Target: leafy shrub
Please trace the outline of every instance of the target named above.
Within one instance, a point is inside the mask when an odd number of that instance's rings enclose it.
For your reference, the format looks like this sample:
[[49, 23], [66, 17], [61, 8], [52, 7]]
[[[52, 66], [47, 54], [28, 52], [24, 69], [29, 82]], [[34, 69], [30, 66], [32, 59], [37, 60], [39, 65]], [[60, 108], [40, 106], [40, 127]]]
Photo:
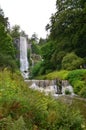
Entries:
[[86, 98], [86, 86], [84, 86], [79, 93], [79, 95], [83, 97], [84, 98]]
[[[53, 45], [53, 42], [51, 41], [49, 42], [48, 42], [42, 46], [41, 51], [41, 55], [43, 59], [44, 64], [43, 65], [43, 66], [45, 70], [44, 72], [46, 72], [46, 70], [52, 70], [56, 68], [54, 68], [55, 64], [53, 67], [52, 59], [51, 61], [52, 55], [54, 50], [52, 49]], [[56, 66], [57, 66], [57, 65], [56, 64]]]
[[86, 78], [86, 70], [82, 69], [83, 70], [74, 70], [69, 72], [67, 76], [67, 80], [69, 80], [70, 84], [74, 87], [74, 91], [76, 94], [83, 95], [79, 93], [81, 92], [80, 91], [84, 89], [86, 85], [85, 76]]
[[61, 130], [59, 129], [65, 130], [69, 130], [73, 129], [74, 130], [78, 129], [79, 130], [83, 130], [82, 126], [80, 125], [83, 123], [83, 119], [79, 112], [77, 112], [74, 108], [73, 110], [71, 105], [71, 107], [60, 102], [55, 100], [49, 96], [45, 96], [44, 94], [37, 91], [32, 90], [28, 88], [27, 84], [25, 83], [23, 79], [18, 72], [16, 73], [12, 73], [9, 71], [6, 70], [6, 69], [2, 72], [0, 72], [0, 128], [4, 130], [12, 130], [10, 129], [17, 130], [15, 129], [22, 130], [32, 130], [36, 129], [45, 130], [49, 129], [50, 130], [57, 130], [55, 129]]
[[77, 80], [76, 83], [75, 81], [73, 87], [74, 85], [74, 91], [76, 94], [80, 94], [78, 93], [80, 92], [83, 87], [84, 89], [85, 84], [84, 86], [84, 81]]
[[0, 67], [3, 68], [7, 67], [11, 69], [13, 72], [16, 68], [17, 70], [17, 64], [15, 60], [9, 55], [7, 55], [0, 53]]
[[8, 118], [4, 118], [0, 120], [0, 125], [1, 123], [0, 128], [2, 130], [2, 129], [5, 130], [5, 129], [8, 130], [28, 130], [25, 125], [25, 124], [24, 120], [22, 116], [18, 118], [20, 119], [13, 121], [11, 117], [11, 116], [6, 117]]
[[66, 79], [67, 75], [68, 75], [69, 71], [65, 70], [60, 70], [62, 71], [55, 71], [45, 75], [37, 77], [40, 79], [57, 79], [55, 78], [62, 79]]
[[65, 92], [66, 95], [70, 95], [71, 93], [69, 89], [66, 89]]
[[46, 72], [47, 75], [49, 73], [53, 71], [51, 69], [47, 69]]
[[86, 70], [84, 69], [80, 70], [82, 69], [78, 69], [76, 70], [70, 71], [67, 76], [67, 78], [70, 82], [71, 83], [74, 81], [79, 80], [83, 80], [84, 78], [85, 76], [86, 78]]
[[33, 55], [35, 53], [36, 54], [40, 54], [40, 52], [39, 48], [37, 44], [33, 42], [31, 47]]
[[68, 53], [67, 55], [63, 57], [62, 64], [62, 69], [71, 70], [77, 69], [81, 67], [79, 66], [82, 65], [84, 61], [83, 60], [83, 59], [79, 57], [74, 53], [72, 52], [73, 53]]
[[35, 65], [33, 67], [31, 71], [32, 71], [31, 74], [32, 72], [32, 77], [42, 74], [44, 70], [42, 66], [43, 63], [41, 62], [43, 61], [39, 62]]
[[57, 52], [59, 51], [55, 50], [51, 57], [52, 67], [53, 67], [58, 70], [62, 69], [61, 68], [61, 62], [66, 53], [63, 51]]
[[[81, 130], [82, 129], [80, 125], [81, 119], [81, 117], [79, 115], [79, 111], [76, 112], [76, 114], [74, 114], [74, 109], [73, 111], [72, 106], [70, 107], [68, 107], [64, 105], [60, 106], [59, 104], [58, 111], [58, 115], [61, 115], [59, 116], [58, 116], [58, 120], [57, 125], [58, 123], [57, 129], [61, 130], [59, 129], [64, 130], [72, 130], [70, 129], [74, 130], [78, 129], [76, 130]], [[70, 112], [71, 110], [71, 114]]]

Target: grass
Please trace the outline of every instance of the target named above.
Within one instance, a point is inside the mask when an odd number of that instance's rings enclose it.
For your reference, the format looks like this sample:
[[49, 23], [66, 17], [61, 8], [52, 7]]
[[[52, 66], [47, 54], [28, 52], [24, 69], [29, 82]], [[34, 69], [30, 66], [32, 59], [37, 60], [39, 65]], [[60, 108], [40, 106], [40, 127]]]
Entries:
[[56, 78], [64, 80], [64, 78], [65, 80], [70, 71], [62, 70], [60, 71], [55, 71], [45, 75], [36, 77], [36, 79], [51, 79], [49, 80], [53, 79], [57, 79]]

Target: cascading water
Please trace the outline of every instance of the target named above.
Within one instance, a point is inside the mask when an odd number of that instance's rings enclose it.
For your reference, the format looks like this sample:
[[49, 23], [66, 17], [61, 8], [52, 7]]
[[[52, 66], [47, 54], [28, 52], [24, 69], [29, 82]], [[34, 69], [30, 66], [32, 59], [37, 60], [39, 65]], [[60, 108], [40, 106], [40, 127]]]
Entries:
[[46, 95], [50, 94], [55, 97], [55, 98], [59, 96], [66, 95], [66, 91], [70, 92], [70, 95], [73, 96], [75, 95], [73, 91], [73, 88], [72, 87], [67, 80], [62, 80], [61, 82], [61, 86], [57, 85], [56, 80], [25, 80], [28, 84], [31, 89], [33, 89], [37, 90], [41, 92], [45, 92]]
[[27, 41], [26, 37], [24, 37], [20, 36], [20, 70], [22, 74], [22, 75], [25, 79], [29, 77], [29, 72], [28, 71], [29, 65], [27, 57]]

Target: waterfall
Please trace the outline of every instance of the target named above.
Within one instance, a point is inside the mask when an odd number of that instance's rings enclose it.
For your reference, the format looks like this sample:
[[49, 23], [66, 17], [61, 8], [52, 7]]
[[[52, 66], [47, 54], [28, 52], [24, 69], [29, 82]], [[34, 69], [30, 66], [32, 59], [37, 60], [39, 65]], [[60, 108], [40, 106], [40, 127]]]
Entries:
[[[67, 95], [74, 96], [75, 95], [73, 91], [73, 87], [71, 86], [67, 80], [62, 80], [61, 85], [62, 86], [57, 86], [56, 80], [25, 80], [27, 83], [29, 87], [29, 88], [40, 91], [40, 92], [44, 92], [46, 95], [50, 94], [54, 97], [57, 98], [59, 96]], [[70, 92], [68, 93], [70, 94], [66, 94], [66, 91]]]
[[28, 78], [29, 74], [28, 71], [29, 65], [27, 55], [27, 41], [26, 37], [24, 37], [20, 36], [20, 70], [22, 74], [22, 75], [25, 79]]

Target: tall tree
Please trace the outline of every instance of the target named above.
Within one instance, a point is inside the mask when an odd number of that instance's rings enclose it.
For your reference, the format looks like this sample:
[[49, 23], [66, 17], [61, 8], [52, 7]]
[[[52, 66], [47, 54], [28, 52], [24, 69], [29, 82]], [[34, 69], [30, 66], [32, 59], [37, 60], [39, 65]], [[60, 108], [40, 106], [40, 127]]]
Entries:
[[33, 33], [30, 39], [30, 42], [34, 43], [32, 42], [37, 43], [38, 43], [38, 37], [36, 33]]
[[9, 23], [8, 22], [8, 18], [5, 18], [4, 13], [2, 9], [0, 9], [0, 52], [4, 54], [11, 55], [13, 57], [15, 57], [15, 49], [12, 42], [12, 39], [8, 32], [8, 27]]
[[[66, 49], [64, 48], [68, 47], [71, 48], [67, 50], [75, 50], [75, 51], [79, 56], [84, 57], [85, 57], [86, 49], [86, 43], [85, 45], [86, 39], [86, 1], [84, 0], [76, 0], [78, 1], [72, 0], [57, 0], [56, 2], [56, 6], [57, 10], [55, 14], [51, 16], [50, 32], [50, 37], [57, 40], [57, 38], [60, 43], [61, 43], [61, 47], [63, 46], [62, 50], [63, 49]], [[57, 43], [58, 45], [58, 42]]]
[[20, 26], [18, 25], [14, 25], [10, 31], [10, 33], [13, 39], [15, 39], [16, 37], [16, 39], [20, 37]]
[[7, 28], [9, 23], [8, 22], [8, 18], [6, 17], [4, 17], [4, 13], [2, 9], [0, 7], [0, 24], [3, 24], [4, 28], [5, 26], [7, 30]]
[[[50, 30], [50, 34], [48, 38], [53, 43], [53, 47], [51, 49], [53, 50], [50, 57], [52, 58], [48, 59], [52, 61], [51, 62], [52, 64], [53, 62], [55, 69], [57, 65], [61, 65], [61, 62], [63, 62], [58, 60], [62, 60], [63, 56], [63, 54], [65, 54], [69, 52], [76, 52], [74, 53], [80, 57], [85, 58], [86, 58], [86, 0], [57, 0], [56, 3], [56, 13], [51, 15], [50, 22], [46, 27], [46, 30]], [[47, 58], [48, 56], [49, 55], [44, 56]], [[61, 57], [59, 56], [61, 53]], [[45, 59], [44, 60], [45, 62]]]
[[12, 37], [10, 36], [9, 32], [8, 28], [9, 30], [9, 25], [8, 18], [4, 16], [4, 13], [2, 9], [0, 7], [0, 68], [9, 67], [13, 72], [17, 67], [15, 59], [14, 61], [15, 57], [15, 48], [12, 41]]

